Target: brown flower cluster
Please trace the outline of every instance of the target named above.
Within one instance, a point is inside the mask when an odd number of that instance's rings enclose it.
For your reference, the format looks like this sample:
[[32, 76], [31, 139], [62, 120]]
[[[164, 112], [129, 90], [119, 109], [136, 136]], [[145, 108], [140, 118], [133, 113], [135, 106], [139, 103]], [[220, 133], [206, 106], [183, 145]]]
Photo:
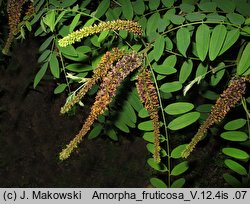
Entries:
[[89, 115], [80, 131], [73, 140], [69, 143], [65, 149], [63, 149], [59, 156], [60, 160], [64, 160], [68, 158], [72, 152], [77, 146], [81, 141], [84, 136], [86, 135], [93, 123], [97, 118], [100, 115], [105, 111], [115, 95], [118, 88], [124, 79], [135, 69], [141, 66], [142, 61], [142, 57], [135, 53], [125, 54], [120, 60], [118, 60], [114, 66], [112, 63], [110, 68], [103, 80], [100, 86], [100, 89], [97, 94]]
[[244, 80], [249, 83], [250, 83], [250, 75], [246, 75], [248, 76], [244, 76]]
[[160, 143], [159, 139], [160, 135], [160, 125], [158, 112], [159, 102], [157, 93], [153, 81], [151, 80], [151, 76], [149, 71], [145, 69], [142, 69], [140, 74], [138, 76], [136, 86], [141, 100], [145, 105], [145, 107], [149, 114], [153, 124], [154, 132], [154, 158], [156, 162], [160, 162]]
[[33, 4], [34, 3], [30, 3], [27, 10], [25, 14], [25, 16], [30, 17], [35, 13], [35, 8]]
[[217, 100], [215, 105], [213, 106], [209, 115], [205, 122], [201, 125], [198, 131], [186, 148], [182, 153], [182, 157], [187, 158], [193, 150], [198, 142], [199, 142], [207, 131], [213, 124], [218, 123], [223, 119], [230, 110], [232, 108], [240, 101], [246, 89], [246, 78], [242, 77], [237, 77], [239, 78], [233, 78], [230, 83], [228, 88], [225, 90], [223, 92]]
[[105, 53], [105, 55], [101, 58], [100, 62], [97, 67], [93, 72], [93, 74], [92, 78], [88, 80], [82, 88], [78, 91], [76, 95], [61, 108], [61, 113], [63, 114], [67, 112], [77, 103], [78, 103], [91, 88], [92, 86], [96, 84], [98, 80], [103, 80], [103, 79], [107, 74], [111, 67], [115, 62], [119, 60], [126, 54], [125, 51], [121, 50], [120, 50], [117, 48], [113, 48], [112, 51], [109, 52], [109, 51]]
[[140, 35], [142, 34], [142, 29], [140, 25], [136, 22], [129, 20], [113, 20], [115, 21], [100, 22], [98, 25], [96, 24], [92, 26], [84, 27], [82, 29], [78, 30], [59, 40], [58, 42], [60, 47], [66, 47], [66, 46], [74, 43], [81, 40], [83, 38], [93, 34], [99, 33], [103, 31], [111, 30], [115, 31], [116, 30], [125, 30], [131, 32], [135, 34]]
[[21, 15], [21, 13], [22, 7], [25, 2], [25, 0], [8, 0], [8, 5], [7, 10], [8, 16], [9, 34], [7, 40], [5, 44], [5, 46], [2, 51], [4, 55], [8, 53], [12, 42], [14, 38], [14, 35], [17, 33], [18, 29], [18, 25], [20, 21]]

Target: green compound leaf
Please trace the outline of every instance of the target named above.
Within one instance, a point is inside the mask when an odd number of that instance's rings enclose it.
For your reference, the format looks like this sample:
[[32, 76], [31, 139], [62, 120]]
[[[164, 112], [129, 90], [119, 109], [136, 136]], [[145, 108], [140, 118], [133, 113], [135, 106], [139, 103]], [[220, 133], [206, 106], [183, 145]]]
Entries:
[[169, 15], [169, 17], [168, 17], [170, 21], [174, 24], [179, 25], [184, 24], [182, 23], [186, 20], [185, 19], [183, 16], [177, 15]]
[[118, 137], [115, 131], [116, 130], [110, 129], [106, 132], [106, 135], [111, 139], [115, 141], [118, 141]]
[[128, 127], [123, 121], [119, 120], [114, 123], [114, 124], [117, 128], [126, 133], [129, 133], [130, 131]]
[[172, 169], [171, 174], [173, 176], [177, 176], [183, 173], [188, 170], [189, 166], [188, 167], [188, 163], [189, 162], [185, 161], [183, 162], [182, 162], [178, 164]]
[[101, 42], [108, 36], [109, 32], [110, 31], [102, 31], [99, 36], [98, 38], [98, 42]]
[[135, 13], [139, 15], [142, 15], [144, 13], [145, 9], [145, 7], [144, 0], [137, 0], [136, 2], [132, 2], [132, 5]]
[[211, 76], [211, 80], [210, 83], [212, 86], [216, 86], [220, 81], [224, 75], [225, 71], [226, 70], [222, 68], [225, 68], [225, 64], [226, 63], [222, 62], [218, 64], [217, 67], [214, 68], [214, 70], [218, 70]]
[[60, 72], [59, 64], [58, 60], [56, 56], [56, 52], [52, 52], [50, 62], [49, 61], [50, 65], [50, 69], [52, 74], [55, 78], [59, 78]]
[[154, 44], [154, 51], [153, 53], [155, 61], [158, 61], [162, 55], [164, 50], [165, 44], [165, 38], [163, 36], [159, 36], [161, 37], [157, 38]]
[[149, 7], [151, 11], [154, 10], [155, 10], [159, 7], [160, 3], [160, 0], [152, 0], [154, 1], [149, 1]]
[[30, 31], [32, 30], [32, 26], [31, 26], [30, 22], [27, 21], [26, 20], [25, 25], [29, 32]]
[[167, 172], [168, 170], [165, 164], [154, 162], [156, 161], [152, 158], [149, 158], [147, 161], [148, 165], [154, 169], [161, 172]]
[[54, 90], [54, 94], [58, 94], [63, 92], [67, 86], [67, 84], [63, 84], [65, 83], [58, 85]]
[[106, 20], [109, 21], [115, 20], [120, 18], [120, 16], [122, 12], [122, 11], [121, 7], [118, 7], [114, 8], [109, 8], [105, 14], [107, 18]]
[[244, 23], [246, 25], [250, 25], [250, 18], [247, 18]]
[[133, 108], [138, 112], [143, 108], [143, 104], [142, 104], [138, 95], [138, 93], [136, 89], [137, 88], [133, 88], [131, 93], [130, 93], [128, 97], [128, 101]]
[[68, 59], [69, 59], [76, 62], [83, 62], [88, 60], [89, 58], [89, 56], [85, 54], [81, 53], [83, 52], [76, 51], [77, 55], [78, 56], [72, 56], [62, 53], [65, 58]]
[[136, 113], [135, 112], [131, 104], [127, 101], [126, 100], [124, 109], [126, 113], [130, 118], [130, 120], [134, 123], [136, 123], [137, 119]]
[[101, 47], [100, 44], [99, 40], [98, 42], [98, 37], [99, 36], [95, 35], [91, 37], [90, 40], [92, 44], [96, 47]]
[[227, 32], [227, 30], [225, 26], [223, 25], [218, 25], [213, 29], [210, 41], [209, 52], [209, 57], [212, 62], [218, 55], [221, 49], [225, 39]]
[[160, 88], [161, 91], [166, 93], [170, 93], [173, 92], [178, 91], [182, 88], [182, 84], [178, 81], [173, 81], [175, 82], [164, 83]]
[[238, 159], [248, 159], [249, 157], [248, 153], [242, 150], [235, 148], [223, 148], [222, 151], [225, 155]]
[[206, 19], [207, 17], [207, 21], [205, 22], [212, 22], [216, 23], [225, 21], [226, 17], [221, 15], [219, 15], [216, 13], [209, 13], [211, 14], [207, 14]]
[[33, 87], [36, 88], [36, 87], [41, 80], [45, 74], [48, 67], [48, 62], [44, 63], [43, 65], [36, 75], [34, 81]]
[[197, 13], [189, 13], [186, 15], [186, 19], [191, 22], [200, 21], [201, 21], [206, 18], [206, 15], [205, 14], [196, 12]]
[[72, 63], [74, 64], [70, 64], [65, 67], [67, 70], [75, 72], [83, 72], [90, 71], [94, 68], [93, 67], [89, 65], [85, 65], [78, 63]]
[[61, 2], [56, 0], [51, 0], [48, 2], [56, 7], [60, 7], [61, 6]]
[[168, 8], [172, 7], [173, 3], [174, 5], [174, 0], [161, 0], [163, 4], [166, 8]]
[[130, 0], [119, 0], [119, 4], [120, 3], [122, 7], [122, 11], [125, 18], [129, 20], [132, 20], [133, 16], [133, 8]]
[[176, 180], [172, 183], [171, 188], [182, 188], [184, 185], [186, 181], [185, 178], [180, 178]]
[[144, 140], [149, 142], [154, 143], [154, 133], [152, 132], [145, 132], [143, 136], [143, 138]]
[[39, 52], [41, 52], [45, 50], [50, 44], [54, 38], [54, 36], [51, 36], [45, 40], [39, 48]]
[[74, 47], [71, 45], [69, 45], [65, 47], [59, 47], [59, 50], [65, 55], [72, 57], [78, 57], [78, 54]]
[[246, 175], [247, 175], [247, 170], [242, 165], [237, 162], [234, 161], [230, 159], [226, 159], [224, 162], [227, 167], [239, 174], [243, 176]]
[[154, 71], [160, 74], [165, 75], [169, 75], [177, 72], [177, 70], [173, 67], [175, 66], [177, 61], [177, 57], [174, 55], [170, 55], [170, 56], [166, 58], [164, 62], [160, 65], [154, 64], [153, 67]]
[[228, 31], [224, 42], [222, 47], [219, 53], [219, 55], [223, 54], [226, 51], [237, 41], [240, 35], [240, 33], [239, 29], [235, 29]]
[[76, 50], [78, 53], [79, 55], [79, 52], [84, 53], [82, 54], [87, 53], [91, 52], [91, 48], [87, 46], [80, 46], [76, 48]]
[[235, 141], [242, 142], [247, 140], [248, 138], [247, 134], [245, 132], [239, 131], [226, 131], [228, 132], [224, 132], [220, 135], [223, 139], [231, 141]]
[[232, 186], [233, 187], [241, 187], [242, 185], [240, 181], [233, 176], [227, 173], [226, 173], [224, 174], [223, 175], [223, 176], [226, 182]]
[[250, 27], [248, 26], [246, 26], [242, 28], [242, 32], [243, 30], [242, 35], [244, 35], [248, 36], [250, 33]]
[[50, 12], [49, 10], [44, 18], [43, 17], [43, 22], [50, 28], [51, 32], [53, 32], [55, 27], [55, 10], [50, 10]]
[[186, 148], [187, 144], [183, 144], [181, 145], [180, 145], [173, 149], [171, 153], [171, 157], [175, 159], [178, 159], [182, 157], [182, 153]]
[[159, 13], [157, 13], [159, 12], [155, 13], [149, 17], [148, 22], [147, 20], [146, 32], [148, 36], [152, 35], [152, 33], [155, 34], [158, 27], [158, 22], [160, 21], [161, 17]]
[[203, 105], [199, 105], [196, 109], [197, 111], [203, 113], [207, 113], [211, 112], [211, 109], [213, 105], [211, 104], [201, 104]]
[[189, 30], [187, 28], [183, 27], [184, 28], [180, 28], [177, 32], [176, 36], [177, 42], [177, 48], [182, 55], [186, 57], [186, 52], [190, 44], [190, 40], [191, 36]]
[[170, 122], [168, 126], [169, 129], [172, 130], [178, 130], [186, 127], [190, 125], [198, 120], [200, 116], [200, 113], [198, 112], [192, 112], [188, 113], [178, 117]]
[[155, 178], [151, 178], [150, 181], [151, 185], [157, 188], [167, 188], [167, 186], [164, 181], [160, 180], [162, 179]]
[[151, 131], [155, 128], [153, 128], [153, 124], [151, 120], [147, 121], [145, 121], [138, 124], [138, 128], [141, 130], [147, 131]]
[[71, 0], [69, 1], [62, 1], [61, 6], [64, 8], [68, 7], [73, 5], [77, 0]]
[[238, 119], [236, 119], [231, 121], [226, 124], [225, 123], [224, 129], [227, 130], [236, 130], [242, 128], [246, 123], [246, 119], [240, 118]]
[[88, 136], [88, 139], [93, 139], [99, 136], [103, 128], [102, 124], [97, 124], [91, 131]]
[[135, 112], [131, 105], [126, 101], [123, 105], [122, 109], [120, 111], [116, 120], [117, 122], [119, 121], [123, 123], [132, 128], [134, 128], [137, 126], [135, 125], [137, 118]]
[[220, 96], [216, 93], [212, 91], [208, 90], [206, 92], [202, 94], [203, 97], [210, 100], [217, 100], [219, 97]]
[[49, 54], [50, 56], [51, 51], [49, 50], [45, 50], [40, 56], [38, 59], [38, 63], [40, 63], [48, 59]]
[[206, 64], [205, 67], [203, 63], [200, 63], [198, 66], [197, 70], [196, 71], [196, 76], [194, 77], [199, 77], [200, 75], [203, 79], [204, 78], [206, 73], [207, 73], [208, 67]]
[[218, 2], [217, 0], [218, 8], [219, 8], [223, 11], [227, 13], [232, 13], [235, 9], [235, 3], [233, 1], [223, 0], [219, 0]]
[[236, 13], [230, 13], [225, 16], [229, 19], [229, 20], [231, 23], [239, 25], [243, 24], [245, 22], [245, 18], [241, 15]]
[[[170, 20], [166, 17], [168, 16], [164, 15], [163, 18], [160, 19], [160, 22], [158, 22], [158, 32], [160, 33], [164, 32], [167, 28], [168, 25], [170, 25]], [[167, 38], [165, 35], [165, 40]]]
[[213, 2], [206, 2], [198, 4], [198, 6], [201, 10], [205, 11], [212, 12], [216, 11], [217, 3]]
[[209, 27], [205, 24], [203, 24], [199, 26], [196, 32], [196, 46], [197, 54], [200, 60], [203, 61], [205, 60], [209, 47], [210, 37], [210, 32]]
[[141, 118], [145, 118], [149, 117], [149, 114], [147, 110], [145, 109], [147, 108], [143, 108], [139, 111], [138, 116]]
[[69, 27], [69, 33], [73, 32], [79, 21], [81, 16], [81, 14], [77, 14], [73, 19]]
[[166, 42], [166, 49], [168, 50], [172, 50], [173, 48], [173, 43], [170, 39], [170, 38], [167, 37], [165, 38]]
[[189, 59], [183, 63], [180, 71], [179, 77], [179, 81], [182, 83], [183, 83], [187, 80], [191, 73], [193, 68], [193, 63], [191, 59]]
[[250, 65], [250, 59], [249, 61], [250, 51], [250, 43], [249, 41], [243, 52], [238, 64], [237, 69], [237, 73], [238, 75], [242, 75], [245, 71], [247, 71]]
[[65, 9], [64, 11], [61, 12], [57, 18], [55, 22], [55, 26], [59, 21], [60, 23], [60, 21], [64, 16], [66, 13]]
[[95, 15], [95, 17], [99, 18], [105, 14], [105, 13], [108, 9], [110, 5], [110, 0], [103, 0], [99, 5], [97, 8]]
[[195, 106], [191, 103], [185, 102], [176, 102], [178, 103], [173, 103], [167, 106], [164, 110], [167, 114], [172, 115], [176, 115], [185, 113], [193, 109], [194, 107]]
[[180, 8], [183, 12], [188, 13], [192, 13], [194, 11], [195, 7], [194, 5], [186, 3], [182, 3], [180, 6]]
[[[154, 154], [155, 145], [150, 143], [146, 145], [147, 149], [150, 153]], [[161, 148], [160, 152], [160, 156], [163, 157], [167, 156], [167, 154], [165, 150]]]

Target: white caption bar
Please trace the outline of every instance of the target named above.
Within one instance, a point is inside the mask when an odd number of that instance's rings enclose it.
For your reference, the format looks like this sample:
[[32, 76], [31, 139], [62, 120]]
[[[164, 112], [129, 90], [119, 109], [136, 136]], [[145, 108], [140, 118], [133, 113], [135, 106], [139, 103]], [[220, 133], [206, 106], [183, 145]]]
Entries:
[[239, 204], [249, 203], [250, 199], [250, 190], [247, 188], [220, 188], [216, 189], [212, 188], [205, 188], [161, 189], [129, 188], [78, 188], [73, 189], [69, 188], [0, 188], [0, 204], [45, 204], [52, 204], [56, 203], [65, 204], [71, 203], [72, 204], [84, 204], [82, 203], [94, 204], [98, 203], [103, 204], [127, 204], [125, 203], [134, 204], [140, 203], [145, 204], [164, 204], [168, 203], [175, 204], [187, 203], [197, 204], [204, 204], [213, 202], [220, 204], [228, 204], [229, 201], [236, 202]]

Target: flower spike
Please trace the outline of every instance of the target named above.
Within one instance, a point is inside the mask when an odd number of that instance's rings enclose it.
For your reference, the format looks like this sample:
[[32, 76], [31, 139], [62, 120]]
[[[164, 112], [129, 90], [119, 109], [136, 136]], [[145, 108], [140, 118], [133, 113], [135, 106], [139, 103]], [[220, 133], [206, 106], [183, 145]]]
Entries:
[[8, 0], [8, 5], [7, 10], [8, 16], [9, 34], [6, 42], [4, 47], [2, 51], [2, 53], [7, 55], [9, 51], [11, 44], [14, 39], [14, 35], [17, 33], [18, 29], [18, 25], [20, 21], [21, 15], [22, 6], [23, 6], [26, 0]]
[[111, 30], [115, 31], [116, 30], [126, 30], [135, 34], [140, 35], [142, 34], [142, 29], [140, 25], [136, 22], [129, 20], [113, 20], [115, 21], [100, 22], [98, 25], [96, 24], [92, 26], [84, 27], [81, 29], [69, 34], [69, 35], [59, 40], [58, 42], [60, 47], [65, 47], [76, 42], [78, 42], [83, 38], [93, 34], [99, 33], [103, 31]]
[[92, 86], [96, 84], [98, 80], [102, 80], [107, 74], [108, 72], [111, 68], [114, 62], [118, 61], [119, 60], [125, 55], [125, 51], [121, 50], [120, 50], [117, 48], [113, 48], [111, 52], [106, 52], [104, 56], [102, 57], [100, 62], [97, 67], [93, 72], [93, 74], [92, 78], [87, 81], [83, 87], [79, 90], [75, 96], [62, 107], [60, 112], [63, 114], [69, 111], [74, 105], [80, 101], [91, 88]]
[[110, 103], [115, 95], [118, 88], [124, 79], [134, 70], [140, 66], [142, 62], [142, 57], [135, 53], [131, 53], [126, 55], [114, 65], [111, 65], [111, 69], [103, 79], [103, 81], [97, 94], [89, 115], [80, 131], [72, 141], [67, 145], [65, 149], [63, 149], [59, 156], [60, 160], [64, 160], [67, 159], [77, 146], [82, 140], [82, 139], [87, 133], [92, 125], [99, 115], [103, 114], [107, 107]]
[[157, 94], [156, 89], [152, 80], [151, 81], [151, 76], [149, 71], [144, 68], [138, 76], [136, 86], [141, 100], [145, 105], [145, 107], [148, 112], [153, 123], [154, 131], [154, 157], [155, 161], [159, 163], [160, 161], [160, 143], [159, 139], [160, 135], [160, 125], [158, 113], [159, 102]]
[[223, 119], [230, 110], [231, 108], [235, 107], [240, 100], [241, 100], [242, 96], [245, 92], [246, 88], [246, 82], [245, 84], [246, 79], [242, 77], [237, 77], [239, 78], [233, 78], [230, 83], [228, 88], [225, 90], [223, 92], [217, 100], [215, 105], [213, 106], [209, 115], [205, 122], [201, 125], [198, 131], [186, 148], [182, 153], [182, 158], [187, 158], [193, 150], [197, 144], [202, 138], [207, 131], [213, 124], [218, 123]]

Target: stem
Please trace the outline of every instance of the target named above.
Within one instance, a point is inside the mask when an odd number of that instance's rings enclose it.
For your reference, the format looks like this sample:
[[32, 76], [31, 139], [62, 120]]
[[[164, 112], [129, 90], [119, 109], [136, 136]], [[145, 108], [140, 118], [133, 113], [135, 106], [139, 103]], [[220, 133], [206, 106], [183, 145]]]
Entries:
[[248, 130], [249, 140], [250, 138], [250, 122], [249, 117], [250, 119], [250, 114], [247, 108], [245, 97], [243, 97], [241, 101], [241, 102], [246, 113], [247, 122]]
[[[167, 164], [168, 172], [168, 187], [170, 187], [171, 181], [171, 176], [170, 172], [171, 168], [171, 164], [170, 149], [170, 145], [168, 132], [167, 127], [167, 122], [166, 120], [163, 106], [159, 89], [155, 75], [151, 64], [150, 63], [147, 53], [145, 53], [146, 59], [151, 71], [156, 88], [159, 100], [160, 107], [163, 120], [164, 127], [165, 133], [166, 137], [165, 135], [166, 142], [167, 156], [168, 160]], [[143, 43], [145, 43], [144, 40]]]
[[217, 22], [213, 21], [208, 21], [202, 22], [204, 21], [198, 21], [200, 22], [196, 22], [184, 24], [173, 28], [166, 31], [160, 34], [163, 35], [164, 35], [168, 33], [183, 27], [186, 27], [191, 25], [204, 24], [219, 24], [230, 25], [237, 28], [242, 29], [242, 28], [237, 25], [231, 23], [225, 22], [220, 22], [222, 21]]
[[59, 8], [61, 9], [57, 8], [59, 9], [54, 9], [52, 10], [59, 11], [74, 12], [80, 14], [84, 16], [87, 16], [95, 19], [99, 21], [102, 21], [100, 19], [92, 15], [81, 11], [69, 9], [67, 9]]
[[62, 67], [66, 82], [69, 92], [70, 93], [71, 93], [71, 89], [69, 83], [69, 81], [66, 75], [65, 67], [62, 55], [60, 50], [59, 49], [60, 62], [61, 60]]

